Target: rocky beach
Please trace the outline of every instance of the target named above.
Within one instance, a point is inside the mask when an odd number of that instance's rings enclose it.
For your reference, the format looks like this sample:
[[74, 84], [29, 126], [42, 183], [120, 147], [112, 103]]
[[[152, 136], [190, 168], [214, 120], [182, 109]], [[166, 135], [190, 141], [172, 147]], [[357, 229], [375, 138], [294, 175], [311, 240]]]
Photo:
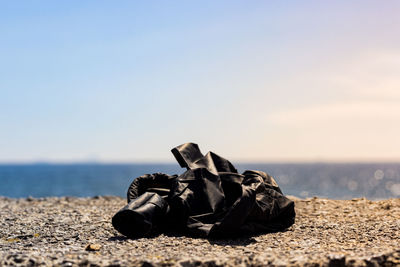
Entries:
[[109, 196], [102, 196], [90, 198], [63, 197], [59, 198], [32, 198], [16, 199], [0, 197], [0, 266], [223, 266], [383, 266], [400, 266], [400, 199], [392, 199], [373, 201], [367, 199], [333, 200], [319, 198], [299, 199], [292, 197], [296, 206], [296, 223], [286, 231], [234, 239], [212, 240], [163, 234], [149, 238], [127, 239], [119, 234], [111, 225], [111, 217], [126, 203], [124, 198]]

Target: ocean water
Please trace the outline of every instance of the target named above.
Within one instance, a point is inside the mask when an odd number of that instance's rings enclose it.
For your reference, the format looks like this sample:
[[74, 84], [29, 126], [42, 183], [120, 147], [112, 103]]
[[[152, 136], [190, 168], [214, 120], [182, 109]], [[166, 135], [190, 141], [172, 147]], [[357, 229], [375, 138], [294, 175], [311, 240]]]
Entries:
[[[163, 172], [169, 174], [179, 174], [185, 171], [176, 164], [47, 164], [29, 164], [25, 165], [0, 165], [0, 195], [10, 197], [78, 196], [85, 197], [100, 195], [110, 195], [125, 196], [127, 188], [134, 178], [147, 173]], [[353, 163], [343, 164], [320, 163], [312, 164], [235, 164], [240, 173], [247, 169], [262, 170], [273, 176], [284, 193], [302, 198], [315, 196], [336, 199], [348, 199], [362, 197], [373, 199], [380, 199], [400, 197], [400, 163], [371, 163], [357, 164]]]

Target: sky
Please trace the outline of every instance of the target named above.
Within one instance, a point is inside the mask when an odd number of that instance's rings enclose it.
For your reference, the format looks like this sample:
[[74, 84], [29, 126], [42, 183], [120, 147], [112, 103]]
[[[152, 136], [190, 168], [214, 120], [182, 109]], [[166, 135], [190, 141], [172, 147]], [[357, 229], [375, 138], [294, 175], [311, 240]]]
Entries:
[[197, 142], [203, 152], [212, 151], [231, 160], [248, 162], [393, 161], [400, 161], [400, 1], [253, 1], [40, 1], [1, 1], [0, 7], [0, 162], [174, 162], [170, 149], [185, 142]]

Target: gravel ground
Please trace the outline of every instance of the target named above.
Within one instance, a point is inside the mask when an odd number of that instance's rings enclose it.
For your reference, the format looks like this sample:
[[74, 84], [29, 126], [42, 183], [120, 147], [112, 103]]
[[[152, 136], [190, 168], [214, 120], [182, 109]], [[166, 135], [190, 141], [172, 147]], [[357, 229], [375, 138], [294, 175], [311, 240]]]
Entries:
[[331, 200], [315, 198], [303, 200], [296, 199], [296, 223], [286, 231], [282, 232], [238, 239], [214, 240], [200, 239], [177, 236], [160, 235], [155, 237], [130, 240], [123, 237], [112, 228], [111, 218], [126, 202], [122, 198], [105, 196], [90, 198], [41, 198], [13, 199], [0, 197], [0, 265], [28, 266], [47, 265], [70, 266], [153, 266], [173, 266], [264, 265], [279, 266], [283, 265], [302, 266], [400, 266], [400, 199], [392, 199], [380, 201], [370, 201], [366, 199], [340, 200]]

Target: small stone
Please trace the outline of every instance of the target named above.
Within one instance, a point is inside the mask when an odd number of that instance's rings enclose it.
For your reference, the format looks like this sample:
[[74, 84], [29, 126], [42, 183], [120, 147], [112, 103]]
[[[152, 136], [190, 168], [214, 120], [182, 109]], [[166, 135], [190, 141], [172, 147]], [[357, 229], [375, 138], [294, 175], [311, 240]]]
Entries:
[[85, 249], [87, 251], [99, 251], [101, 247], [101, 245], [99, 244], [88, 244]]
[[68, 267], [73, 266], [73, 262], [65, 260], [61, 263], [61, 266], [66, 267]]

